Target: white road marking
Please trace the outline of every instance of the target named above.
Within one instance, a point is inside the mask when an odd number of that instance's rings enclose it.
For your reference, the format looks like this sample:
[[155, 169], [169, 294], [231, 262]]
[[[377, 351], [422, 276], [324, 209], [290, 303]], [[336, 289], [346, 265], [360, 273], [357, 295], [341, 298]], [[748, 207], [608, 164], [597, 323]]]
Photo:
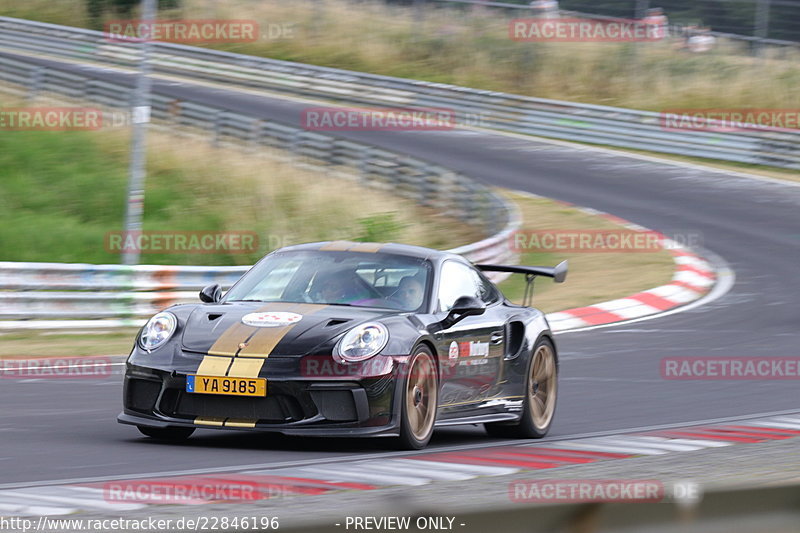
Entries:
[[733, 445], [729, 442], [698, 439], [670, 438], [650, 436], [642, 436], [636, 438], [641, 439], [646, 439], [656, 441], [666, 441], [675, 444], [685, 444], [691, 446], [696, 446], [699, 448], [725, 447]]
[[78, 511], [78, 508], [60, 507], [52, 507], [32, 505], [19, 505], [4, 503], [0, 496], [0, 516], [61, 516], [71, 514]]
[[623, 444], [608, 444], [593, 440], [585, 442], [566, 442], [558, 443], [558, 448], [562, 448], [578, 450], [606, 452], [639, 455], [662, 455], [667, 453], [666, 451], [649, 447]]
[[283, 475], [291, 477], [307, 477], [313, 479], [319, 479], [336, 482], [348, 482], [369, 483], [379, 485], [406, 485], [415, 486], [424, 485], [430, 482], [428, 478], [394, 474], [388, 474], [377, 471], [351, 471], [345, 464], [340, 465], [312, 467], [306, 467], [284, 471], [276, 472], [277, 475]]
[[673, 281], [684, 282], [697, 287], [708, 287], [714, 283], [714, 279], [711, 277], [705, 276], [693, 271], [677, 271], [673, 277]]
[[9, 490], [0, 492], [0, 503], [16, 503], [22, 505], [30, 505], [61, 506], [71, 508], [125, 511], [143, 509], [145, 505], [132, 503], [104, 501], [101, 490], [99, 495], [88, 493], [79, 487], [69, 486], [60, 486], [58, 487], [49, 487], [37, 488], [35, 492], [31, 490]]
[[[363, 468], [370, 472], [378, 473], [383, 472], [392, 475], [398, 474], [403, 475], [409, 475], [433, 481], [444, 481], [465, 480], [474, 478], [474, 475], [465, 474], [455, 470], [448, 471], [425, 468], [421, 464], [417, 466], [389, 461], [384, 461], [378, 462], [372, 461], [356, 462], [353, 466], [357, 469]], [[428, 461], [417, 461], [417, 463], [424, 463]]]
[[397, 460], [411, 465], [411, 468], [422, 468], [428, 471], [432, 470], [443, 471], [453, 471], [462, 472], [472, 477], [481, 476], [493, 476], [509, 474], [517, 472], [519, 469], [511, 467], [487, 465], [479, 465], [460, 463], [454, 463], [424, 460], [404, 459]]
[[775, 417], [774, 420], [777, 421], [787, 423], [795, 423], [800, 424], [800, 417]]
[[692, 445], [684, 443], [677, 443], [670, 439], [665, 438], [642, 436], [627, 436], [620, 438], [615, 438], [609, 437], [597, 440], [613, 445], [617, 444], [626, 445], [633, 445], [639, 447], [644, 447], [661, 450], [677, 452], [684, 451], [694, 451], [704, 449], [704, 446]]
[[800, 430], [800, 423], [771, 422], [755, 422], [750, 424], [754, 426], [771, 428], [784, 429]]
[[592, 306], [612, 313], [626, 319], [635, 318], [659, 312], [658, 309], [631, 298], [622, 298], [624, 299], [613, 300], [594, 305]]

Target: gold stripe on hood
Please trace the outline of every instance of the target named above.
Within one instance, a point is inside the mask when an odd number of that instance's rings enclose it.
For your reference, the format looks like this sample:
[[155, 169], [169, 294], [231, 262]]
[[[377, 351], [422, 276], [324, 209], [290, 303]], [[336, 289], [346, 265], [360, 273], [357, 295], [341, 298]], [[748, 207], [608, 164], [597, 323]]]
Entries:
[[356, 243], [348, 241], [333, 241], [324, 245], [319, 249], [322, 251], [346, 251]]
[[358, 243], [350, 241], [333, 241], [323, 245], [320, 249], [320, 251], [345, 251], [369, 253], [376, 253], [383, 247], [383, 243], [371, 243], [367, 242], [363, 243]]
[[238, 357], [233, 358], [233, 362], [228, 371], [227, 376], [232, 377], [251, 378], [255, 378], [259, 377], [260, 372], [265, 360], [261, 358], [245, 357], [243, 358]]
[[[256, 332], [247, 342], [247, 346], [242, 349], [238, 353], [238, 357], [258, 357], [265, 358], [269, 356], [275, 347], [298, 323], [280, 327], [269, 327], [257, 328], [261, 331]], [[329, 306], [318, 304], [301, 304], [299, 303], [290, 308], [281, 311], [297, 313], [306, 316]]]
[[233, 357], [221, 357], [208, 355], [204, 357], [197, 370], [197, 375], [210, 376], [226, 376], [229, 367], [233, 361]]
[[[220, 335], [208, 351], [208, 355], [235, 356], [239, 349], [239, 344], [248, 340], [260, 328], [246, 325], [239, 320]], [[253, 311], [257, 313], [272, 311], [284, 311], [283, 307], [289, 307], [295, 305], [285, 303], [278, 302], [263, 306]]]
[[384, 246], [380, 243], [357, 243], [347, 250], [353, 252], [376, 253]]

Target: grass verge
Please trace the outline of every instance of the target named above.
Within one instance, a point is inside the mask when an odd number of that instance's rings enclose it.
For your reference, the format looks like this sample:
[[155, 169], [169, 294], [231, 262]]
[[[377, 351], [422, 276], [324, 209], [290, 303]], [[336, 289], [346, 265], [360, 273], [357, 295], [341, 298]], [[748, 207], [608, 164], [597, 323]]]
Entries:
[[66, 357], [127, 355], [131, 350], [137, 330], [133, 329], [125, 329], [111, 332], [78, 332], [74, 333], [27, 331], [0, 334], [0, 358]]
[[[293, 243], [340, 239], [401, 242], [447, 249], [484, 238], [479, 230], [383, 191], [372, 190], [345, 179], [329, 177], [260, 155], [211, 146], [204, 141], [151, 130], [143, 230], [166, 235], [176, 232], [256, 232], [258, 245], [252, 252], [239, 253], [219, 248], [200, 254], [197, 250], [142, 253], [143, 264], [202, 264], [215, 265], [252, 264], [271, 249]], [[9, 261], [119, 263], [119, 251], [109, 247], [108, 234], [121, 231], [127, 187], [128, 131], [105, 130], [100, 132], [0, 132], [0, 259]]]

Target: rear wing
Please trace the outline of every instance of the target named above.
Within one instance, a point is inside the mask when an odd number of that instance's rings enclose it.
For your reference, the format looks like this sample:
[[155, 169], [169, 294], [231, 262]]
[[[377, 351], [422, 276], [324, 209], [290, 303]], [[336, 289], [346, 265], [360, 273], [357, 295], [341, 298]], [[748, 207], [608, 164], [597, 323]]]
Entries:
[[478, 264], [475, 267], [484, 272], [495, 272], [516, 273], [525, 275], [526, 283], [525, 291], [523, 296], [522, 305], [527, 306], [531, 305], [533, 297], [533, 282], [537, 276], [543, 276], [553, 278], [554, 282], [559, 283], [563, 283], [566, 278], [568, 270], [568, 262], [565, 260], [554, 267], [532, 266], [500, 265]]
[[565, 260], [554, 267], [532, 266], [502, 265], [496, 265], [480, 264], [476, 265], [480, 271], [513, 273], [525, 274], [526, 276], [543, 276], [553, 278], [556, 283], [563, 283], [566, 278], [568, 270], [568, 262]]

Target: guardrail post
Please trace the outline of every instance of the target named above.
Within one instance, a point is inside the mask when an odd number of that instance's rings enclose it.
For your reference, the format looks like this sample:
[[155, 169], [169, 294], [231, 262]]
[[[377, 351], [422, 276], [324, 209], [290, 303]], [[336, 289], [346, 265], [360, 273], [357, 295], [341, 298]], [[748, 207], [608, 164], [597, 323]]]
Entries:
[[754, 44], [754, 51], [756, 56], [760, 56], [764, 55], [764, 46], [762, 41], [768, 38], [769, 24], [770, 0], [756, 0], [757, 3], [755, 17], [755, 36], [757, 40]]
[[168, 122], [172, 124], [177, 130], [180, 123], [181, 103], [178, 99], [174, 99], [169, 102], [167, 108], [167, 112]]
[[41, 67], [35, 67], [31, 72], [28, 90], [26, 99], [29, 103], [34, 101], [38, 96], [42, 86], [45, 73], [45, 70]]
[[248, 151], [253, 152], [257, 150], [261, 136], [263, 132], [263, 121], [260, 119], [254, 119], [251, 123], [251, 127], [249, 131], [248, 147]]
[[299, 161], [300, 157], [301, 135], [301, 130], [293, 130], [290, 137], [289, 150], [294, 161]]
[[369, 169], [371, 153], [371, 147], [365, 146], [361, 152], [361, 155], [358, 161], [359, 173], [359, 181], [363, 184], [369, 184], [370, 180], [370, 174]]
[[223, 111], [218, 111], [214, 114], [213, 125], [211, 144], [215, 147], [219, 147], [221, 142], [221, 137], [222, 119]]
[[86, 79], [82, 86], [82, 99], [90, 99], [93, 93], [92, 88], [94, 85], [94, 80]]

